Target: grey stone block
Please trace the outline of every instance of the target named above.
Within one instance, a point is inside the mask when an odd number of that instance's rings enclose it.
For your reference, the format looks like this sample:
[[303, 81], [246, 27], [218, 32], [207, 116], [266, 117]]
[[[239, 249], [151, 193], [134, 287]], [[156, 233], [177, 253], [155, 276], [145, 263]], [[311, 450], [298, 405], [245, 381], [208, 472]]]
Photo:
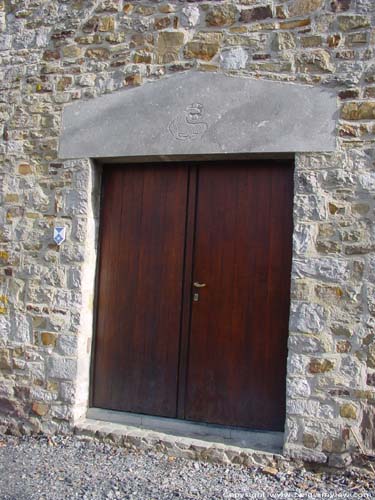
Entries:
[[123, 90], [113, 94], [86, 101], [78, 102], [66, 107], [63, 113], [63, 121], [59, 152], [60, 158], [99, 158], [174, 155], [242, 153], [331, 151], [335, 149], [336, 101], [335, 95], [328, 91], [298, 84], [254, 80], [242, 77], [232, 77], [214, 73], [191, 72], [159, 80], [131, 90]]

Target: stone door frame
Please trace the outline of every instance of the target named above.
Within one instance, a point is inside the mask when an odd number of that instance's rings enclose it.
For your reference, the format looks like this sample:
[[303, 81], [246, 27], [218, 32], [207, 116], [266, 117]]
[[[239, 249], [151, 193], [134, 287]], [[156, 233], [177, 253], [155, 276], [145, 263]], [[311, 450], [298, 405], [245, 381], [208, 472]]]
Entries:
[[[85, 258], [82, 264], [82, 281], [81, 288], [83, 300], [78, 347], [76, 385], [77, 389], [75, 402], [73, 410], [73, 420], [74, 424], [85, 418], [91, 407], [90, 403], [91, 399], [93, 363], [93, 354], [95, 341], [96, 301], [96, 287], [98, 260], [98, 240], [100, 221], [100, 206], [101, 194], [100, 189], [101, 179], [102, 161], [87, 159], [75, 160], [77, 167], [88, 171], [87, 197], [89, 201], [85, 247]], [[254, 159], [264, 158], [273, 159], [282, 157], [290, 159], [294, 157], [295, 179], [298, 174], [299, 163], [303, 160], [303, 154], [290, 155], [290, 154], [282, 155], [241, 155], [241, 158]], [[194, 155], [190, 155], [185, 158], [180, 158], [179, 161], [208, 161], [213, 158], [201, 157], [193, 159]], [[290, 395], [289, 372], [288, 368], [286, 386], [287, 396], [286, 400], [287, 408]], [[113, 159], [111, 163], [134, 163], [134, 159], [121, 158], [121, 160]], [[293, 288], [295, 245], [293, 245], [293, 251], [291, 285]], [[287, 362], [288, 367], [294, 363], [293, 354], [289, 350]], [[234, 160], [233, 155], [222, 155], [221, 160]], [[160, 162], [160, 158], [149, 158], [148, 162]], [[165, 163], [173, 164], [176, 160], [165, 158]], [[292, 306], [290, 312], [290, 323], [294, 322]], [[296, 218], [296, 207], [294, 207], [294, 225], [299, 222]], [[288, 426], [288, 410], [285, 416], [286, 431]], [[240, 157], [235, 155], [236, 160]], [[289, 444], [284, 440], [285, 445]]]

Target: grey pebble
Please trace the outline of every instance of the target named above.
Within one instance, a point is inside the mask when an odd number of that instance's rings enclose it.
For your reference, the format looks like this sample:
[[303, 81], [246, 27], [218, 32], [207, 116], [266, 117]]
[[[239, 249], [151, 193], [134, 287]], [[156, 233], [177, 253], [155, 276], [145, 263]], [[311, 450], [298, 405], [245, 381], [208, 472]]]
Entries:
[[332, 474], [316, 473], [306, 470], [292, 469], [286, 472], [280, 471], [274, 475], [267, 474], [259, 467], [230, 466], [195, 462], [187, 459], [171, 457], [161, 453], [129, 450], [94, 441], [86, 441], [71, 437], [24, 437], [0, 436], [0, 500], [56, 500], [61, 499], [106, 500], [154, 500], [167, 499], [189, 500], [204, 499], [212, 500], [301, 499], [375, 499], [375, 478], [352, 471], [343, 471]]

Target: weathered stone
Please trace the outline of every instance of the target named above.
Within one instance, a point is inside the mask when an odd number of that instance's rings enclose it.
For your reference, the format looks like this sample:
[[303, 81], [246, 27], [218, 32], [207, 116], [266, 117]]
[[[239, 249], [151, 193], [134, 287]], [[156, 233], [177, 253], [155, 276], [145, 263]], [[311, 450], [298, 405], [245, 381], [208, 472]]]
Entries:
[[340, 34], [332, 34], [334, 35], [329, 35], [327, 38], [327, 43], [330, 48], [336, 48], [339, 46], [341, 39], [341, 38]]
[[75, 360], [67, 358], [59, 357], [50, 357], [48, 360], [48, 373], [51, 378], [61, 379], [66, 380], [74, 380], [76, 373], [77, 366]]
[[322, 285], [315, 285], [315, 292], [318, 297], [323, 300], [325, 304], [336, 303], [340, 301], [344, 294], [343, 289], [339, 286], [334, 286], [326, 284]]
[[[341, 207], [334, 203], [330, 202], [328, 205], [328, 208], [331, 215], [337, 215], [335, 214], [341, 215], [345, 214], [345, 208], [343, 207]], [[334, 234], [336, 233], [332, 233], [332, 235]]]
[[303, 16], [311, 13], [321, 8], [323, 4], [323, 0], [294, 0], [288, 7], [289, 15], [293, 17], [296, 16]]
[[368, 43], [368, 36], [366, 32], [360, 32], [356, 33], [353, 33], [346, 36], [346, 43], [349, 47], [359, 45], [363, 45]]
[[[346, 255], [363, 255], [368, 254], [373, 251], [375, 250], [375, 244], [369, 243], [365, 243], [363, 244], [359, 244], [345, 245], [344, 247], [344, 251]], [[375, 308], [374, 310], [374, 315], [375, 313]]]
[[308, 249], [311, 248], [314, 236], [315, 236], [313, 232], [312, 227], [306, 224], [299, 224], [295, 226], [293, 238], [293, 243], [296, 254], [305, 254]]
[[112, 16], [106, 16], [100, 18], [98, 26], [98, 30], [101, 32], [110, 32], [114, 31], [115, 27], [115, 18]]
[[[181, 12], [181, 22], [182, 26], [188, 27], [190, 28], [195, 27], [198, 23], [199, 25], [200, 17], [200, 11], [199, 7], [191, 5], [184, 7]], [[160, 6], [159, 9], [160, 11]]]
[[375, 386], [375, 373], [368, 373], [367, 376], [367, 382], [366, 380], [367, 385], [371, 386]]
[[234, 23], [236, 19], [238, 11], [234, 5], [230, 4], [226, 5], [224, 4], [222, 5], [216, 5], [211, 8], [206, 15], [206, 21], [207, 25], [212, 26], [225, 26], [230, 25]]
[[251, 23], [249, 22], [259, 21], [273, 17], [272, 9], [270, 5], [265, 6], [261, 6], [251, 9], [245, 9], [241, 11], [240, 20], [245, 23]]
[[322, 360], [317, 359], [313, 359], [309, 364], [308, 368], [310, 373], [316, 374], [323, 373], [331, 371], [334, 367], [334, 363], [331, 361], [326, 359]]
[[335, 12], [341, 12], [349, 10], [351, 4], [351, 0], [331, 0], [330, 5], [332, 11]]
[[326, 314], [324, 308], [318, 304], [314, 304], [302, 303], [303, 304], [298, 304], [296, 308], [292, 307], [293, 312], [291, 317], [290, 324], [292, 331], [307, 333], [318, 333], [322, 331], [324, 327]]
[[71, 86], [73, 82], [73, 78], [69, 76], [66, 76], [59, 79], [56, 85], [57, 90], [60, 91], [64, 91]]
[[295, 38], [293, 34], [291, 33], [276, 33], [273, 38], [271, 48], [276, 51], [293, 49], [296, 47]]
[[305, 19], [295, 20], [288, 20], [280, 22], [280, 29], [286, 29], [286, 30], [299, 28], [303, 28], [310, 25], [312, 21], [308, 18]]
[[81, 57], [83, 54], [82, 48], [81, 48], [77, 45], [69, 45], [63, 47], [62, 50], [63, 57], [68, 58], [73, 58], [75, 59]]
[[347, 353], [351, 351], [352, 347], [351, 343], [349, 341], [345, 340], [341, 340], [336, 343], [336, 351], [339, 353]]
[[91, 18], [82, 26], [82, 31], [86, 33], [90, 33], [95, 32], [98, 30], [100, 19], [98, 16], [95, 16]]
[[302, 460], [306, 460], [307, 462], [326, 463], [327, 461], [327, 455], [324, 453], [315, 449], [302, 448], [302, 450], [300, 446], [294, 446], [290, 443], [288, 446], [284, 447], [284, 452], [287, 457], [293, 458], [297, 458]]
[[248, 57], [248, 53], [241, 47], [237, 47], [232, 49], [222, 52], [220, 56], [221, 64], [223, 68], [230, 70], [241, 69], [245, 68]]
[[352, 461], [351, 456], [347, 453], [339, 453], [341, 454], [331, 453], [328, 460], [328, 465], [331, 467], [340, 468], [344, 468], [350, 465]]
[[347, 89], [349, 90], [344, 90], [340, 92], [339, 91], [339, 95], [340, 99], [355, 99], [359, 97], [359, 90], [357, 89]]
[[58, 50], [46, 50], [43, 55], [43, 60], [49, 61], [53, 60], [57, 60], [60, 59], [60, 51]]
[[83, 87], [88, 87], [93, 86], [95, 85], [96, 77], [95, 75], [91, 74], [92, 75], [89, 74], [85, 75], [84, 75], [78, 78], [77, 82], [78, 84], [79, 85]]
[[131, 52], [127, 51], [123, 53], [112, 54], [110, 66], [115, 68], [121, 66], [128, 64], [131, 62], [131, 58], [130, 53]]
[[371, 368], [375, 368], [375, 343], [368, 347], [367, 362], [367, 366]]
[[40, 402], [34, 402], [32, 405], [32, 412], [39, 416], [46, 416], [49, 410], [49, 406], [47, 404]]
[[[159, 17], [154, 20], [154, 28], [157, 30], [162, 30], [167, 28], [171, 26], [172, 24], [172, 18], [170, 17]], [[176, 27], [178, 26], [173, 26]]]
[[375, 392], [370, 390], [355, 390], [351, 393], [359, 400], [363, 400], [367, 401], [371, 403], [375, 403]]
[[31, 393], [30, 387], [20, 386], [15, 386], [14, 389], [14, 396], [19, 399], [25, 401], [29, 401], [30, 397], [30, 391]]
[[11, 369], [12, 367], [10, 353], [9, 349], [5, 349], [3, 348], [1, 349], [0, 350], [0, 369], [7, 370]]
[[370, 101], [368, 102], [353, 102], [344, 104], [341, 110], [341, 117], [346, 120], [362, 120], [375, 119], [375, 101]]
[[335, 68], [331, 61], [330, 55], [327, 51], [319, 49], [314, 51], [301, 54], [296, 57], [296, 63], [298, 71], [304, 72], [308, 72], [329, 73], [333, 72]]
[[341, 249], [341, 245], [339, 242], [333, 241], [321, 240], [317, 240], [316, 245], [317, 252], [324, 254], [331, 254], [340, 253]]
[[[262, 38], [255, 36], [245, 36], [237, 34], [233, 34], [225, 37], [224, 41], [225, 45], [229, 45], [236, 46], [243, 49], [247, 47], [251, 47], [255, 49], [259, 49], [263, 44]], [[216, 37], [217, 41], [220, 42], [222, 38], [220, 35], [220, 37]], [[253, 57], [255, 58], [255, 54]]]
[[307, 301], [310, 299], [311, 291], [311, 287], [309, 283], [302, 283], [295, 281], [292, 288], [291, 293], [291, 297], [296, 300]]
[[161, 32], [158, 36], [158, 63], [169, 63], [179, 59], [179, 51], [184, 43], [184, 36], [183, 32], [174, 31], [176, 32], [164, 31], [166, 32]]
[[[294, 334], [289, 337], [289, 344], [290, 348], [297, 352], [302, 352], [305, 354], [313, 354], [331, 352], [332, 348], [331, 347], [332, 341], [328, 336], [324, 335], [315, 334], [315, 335], [303, 333], [304, 334]], [[303, 374], [305, 374], [305, 370], [303, 368]]]
[[41, 340], [43, 345], [46, 346], [50, 346], [54, 347], [56, 344], [56, 335], [52, 333], [48, 332], [42, 332], [41, 335]]
[[121, 0], [102, 0], [99, 4], [96, 9], [96, 12], [118, 12], [120, 8], [120, 6]]
[[223, 33], [216, 31], [200, 31], [194, 36], [194, 41], [201, 41], [205, 43], [212, 44], [220, 44], [223, 38]]
[[18, 170], [21, 175], [27, 175], [32, 173], [32, 169], [30, 165], [26, 163], [22, 163], [18, 166]]
[[342, 31], [349, 31], [369, 27], [370, 25], [370, 21], [369, 17], [360, 15], [341, 15], [337, 17], [337, 22], [338, 28]]
[[329, 453], [340, 453], [344, 451], [346, 447], [344, 439], [338, 438], [327, 437], [323, 439], [322, 448], [323, 451], [327, 451]]
[[143, 5], [138, 5], [137, 7], [136, 5], [135, 12], [138, 14], [145, 16], [149, 16], [155, 13], [155, 7], [150, 5], [151, 6]]
[[363, 362], [358, 360], [357, 356], [342, 356], [341, 361], [340, 371], [341, 375], [346, 376], [352, 385], [358, 384], [362, 384], [363, 376]]
[[164, 13], [170, 13], [175, 12], [176, 8], [176, 6], [170, 3], [165, 3], [167, 4], [162, 4], [158, 6], [158, 8], [159, 12]]
[[24, 345], [26, 344], [30, 344], [32, 336], [31, 325], [29, 319], [26, 315], [21, 314], [17, 313], [19, 314], [14, 314], [13, 319], [13, 342]]
[[375, 429], [374, 410], [373, 406], [368, 406], [370, 407], [364, 409], [363, 413], [363, 417], [361, 422], [360, 429], [361, 435], [365, 449], [370, 450], [375, 450]]
[[318, 411], [319, 405], [318, 401], [301, 399], [290, 399], [287, 402], [287, 410], [289, 414], [294, 415], [307, 415], [305, 416], [312, 415], [310, 416], [316, 415], [317, 411]]
[[366, 69], [364, 78], [366, 82], [371, 83], [375, 83], [375, 65], [371, 65]]
[[277, 5], [275, 10], [276, 14], [276, 18], [279, 19], [286, 19], [287, 15], [284, 6], [281, 5]]
[[131, 14], [131, 13], [134, 9], [134, 5], [133, 5], [130, 3], [125, 3], [123, 7], [123, 12], [127, 15]]
[[152, 60], [152, 53], [142, 50], [144, 51], [138, 51], [134, 53], [133, 57], [133, 61], [138, 64], [140, 63], [151, 64]]
[[356, 419], [357, 417], [357, 410], [355, 406], [349, 403], [345, 403], [347, 404], [343, 404], [340, 408], [340, 416], [344, 418], [352, 419]]
[[316, 448], [318, 444], [318, 439], [313, 435], [308, 433], [304, 433], [303, 436], [302, 440], [303, 446], [304, 446], [308, 448]]
[[79, 36], [74, 39], [75, 42], [79, 44], [85, 45], [100, 44], [102, 41], [102, 35], [97, 33], [96, 34], [83, 36]]
[[137, 73], [137, 74], [125, 76], [125, 84], [131, 86], [138, 86], [142, 84], [143, 80], [143, 79], [141, 75]]
[[125, 34], [123, 33], [110, 33], [105, 36], [105, 40], [114, 45], [117, 44], [124, 42], [125, 38]]
[[108, 49], [104, 48], [88, 48], [85, 53], [86, 57], [91, 58], [89, 59], [103, 60], [107, 60], [109, 57], [110, 53]]
[[184, 51], [184, 56], [189, 59], [194, 58], [201, 59], [207, 61], [211, 60], [217, 53], [219, 49], [219, 44], [215, 43], [208, 43], [197, 41], [188, 42], [185, 46]]
[[47, 391], [57, 392], [57, 391], [59, 388], [59, 383], [54, 381], [48, 381], [46, 387]]
[[297, 397], [304, 397], [306, 398], [310, 396], [311, 392], [310, 386], [306, 380], [301, 378], [291, 378], [288, 383], [287, 390], [288, 396], [296, 398]]
[[19, 402], [17, 401], [12, 400], [8, 398], [4, 398], [0, 397], [0, 414], [4, 414], [10, 416], [12, 416], [18, 418], [24, 418], [24, 412]]
[[304, 48], [314, 48], [322, 46], [322, 37], [318, 35], [309, 35], [311, 36], [306, 36], [302, 38], [301, 39], [301, 46]]

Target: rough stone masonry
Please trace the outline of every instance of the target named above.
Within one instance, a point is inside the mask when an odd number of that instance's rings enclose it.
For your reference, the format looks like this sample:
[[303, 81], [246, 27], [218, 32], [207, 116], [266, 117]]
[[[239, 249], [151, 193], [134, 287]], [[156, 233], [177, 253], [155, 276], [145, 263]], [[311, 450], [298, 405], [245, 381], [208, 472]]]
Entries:
[[[375, 454], [375, 233], [374, 218], [375, 172], [375, 6], [374, 0], [274, 0], [192, 1], [52, 0], [0, 0], [0, 179], [0, 426], [13, 432], [67, 433], [86, 410], [92, 323], [93, 281], [97, 211], [93, 194], [97, 188], [96, 171], [89, 159], [59, 161], [58, 146], [62, 111], [67, 104], [80, 99], [86, 100], [189, 70], [222, 73], [262, 80], [276, 80], [329, 89], [338, 96], [337, 147], [333, 153], [296, 153], [294, 220], [294, 245], [287, 386], [287, 407], [284, 455], [344, 467], [361, 453]], [[54, 225], [67, 225], [67, 241], [60, 247], [51, 242]]]

